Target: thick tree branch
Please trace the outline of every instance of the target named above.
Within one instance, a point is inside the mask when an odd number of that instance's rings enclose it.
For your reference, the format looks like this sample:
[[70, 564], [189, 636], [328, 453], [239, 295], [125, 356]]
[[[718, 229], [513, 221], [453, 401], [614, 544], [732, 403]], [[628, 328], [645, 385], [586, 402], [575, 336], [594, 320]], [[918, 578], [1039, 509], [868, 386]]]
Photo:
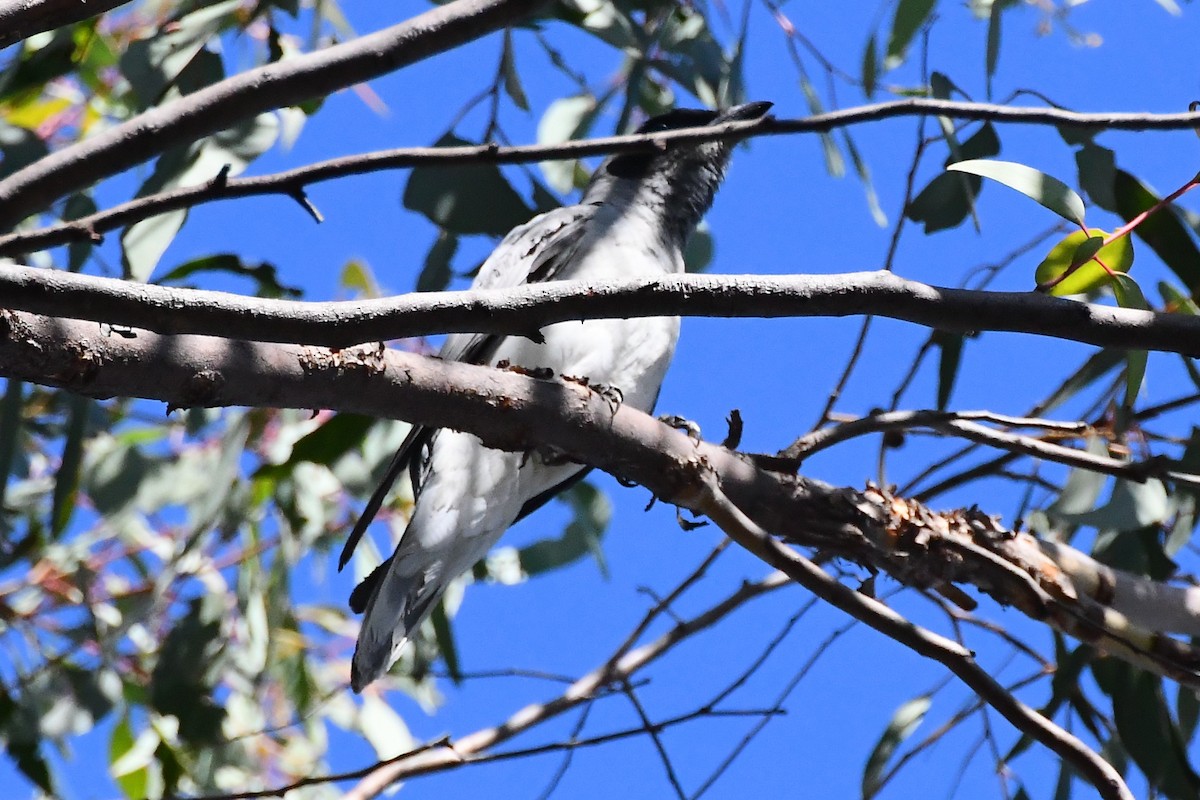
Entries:
[[255, 298], [219, 292], [164, 287], [13, 265], [0, 265], [0, 295], [6, 308], [143, 328], [161, 333], [190, 333], [267, 342], [305, 343], [334, 347], [449, 332], [527, 334], [549, 323], [583, 319], [669, 315], [765, 318], [875, 314], [953, 332], [1000, 331], [1031, 333], [1109, 347], [1152, 350], [1200, 356], [1200, 318], [1076, 302], [1029, 292], [990, 292], [929, 286], [882, 271], [828, 275], [680, 275], [588, 284], [553, 282], [502, 290], [407, 294], [383, 299], [312, 303]]
[[3, 0], [0, 4], [0, 49], [39, 33], [94, 17], [129, 2], [129, 0]]
[[159, 336], [148, 331], [113, 329], [93, 323], [0, 311], [0, 375], [62, 387], [95, 397], [132, 396], [164, 401], [171, 407], [246, 405], [327, 408], [473, 432], [491, 447], [518, 451], [541, 445], [647, 487], [665, 501], [700, 511], [708, 492], [705, 475], [715, 471], [724, 492], [741, 508], [753, 508], [755, 523], [796, 543], [818, 547], [921, 588], [968, 582], [1031, 616], [1189, 686], [1200, 686], [1200, 653], [1175, 640], [1140, 631], [1107, 604], [1112, 599], [1072, 585], [1068, 575], [1029, 536], [1008, 531], [978, 511], [938, 513], [880, 490], [836, 489], [812, 480], [759, 468], [751, 457], [693, 440], [645, 414], [626, 407], [613, 408], [609, 398], [573, 381], [535, 380], [524, 375], [376, 347], [332, 351], [322, 348], [245, 342], [194, 336]]
[[296, 104], [387, 73], [462, 44], [522, 19], [542, 4], [545, 0], [454, 0], [387, 29], [321, 50], [247, 71], [197, 91], [49, 155], [0, 181], [0, 230], [7, 230], [24, 218], [45, 209], [53, 200], [117, 173], [175, 145], [199, 139], [259, 113]]
[[[6, 311], [0, 317], [0, 374], [68, 388], [92, 396], [128, 395], [163, 400], [173, 406], [278, 405], [330, 408], [470, 431], [492, 447], [521, 451], [540, 446], [644, 485], [665, 500], [730, 523], [730, 510], [716, 504], [713, 486], [737, 509], [753, 509], [753, 526], [890, 574], [907, 585], [923, 588], [969, 582], [1001, 601], [1124, 659], [1194, 687], [1200, 684], [1200, 653], [1175, 640], [1136, 629], [1117, 611], [1079, 589], [1034, 538], [1003, 529], [997, 521], [976, 511], [937, 513], [876, 488], [858, 491], [757, 468], [752, 458], [688, 437], [634, 409], [612, 406], [610, 399], [576, 382], [531, 378], [523, 374], [368, 347], [339, 351], [292, 345], [239, 342], [196, 336], [163, 337], [147, 331], [109, 330], [92, 323]], [[990, 701], [973, 663], [903, 620], [886, 618], [873, 605], [870, 617], [859, 617], [931, 657], [939, 658]], [[995, 697], [995, 706], [1019, 727], [1066, 757], [1074, 745], [1043, 720], [1033, 719], [1013, 697]], [[774, 542], [768, 554], [771, 565], [800, 564]], [[1091, 777], [1108, 796], [1121, 797], [1100, 768], [1092, 767]], [[840, 603], [855, 592], [823, 586]]]
[[1071, 125], [1087, 129], [1167, 130], [1200, 126], [1200, 113], [1158, 114], [1077, 113], [1055, 108], [1016, 108], [998, 105], [922, 99], [910, 99], [846, 109], [794, 120], [759, 119], [755, 121], [650, 134], [606, 137], [548, 145], [497, 146], [493, 143], [470, 146], [441, 148], [421, 147], [400, 148], [335, 158], [275, 174], [215, 181], [204, 185], [184, 187], [137, 199], [80, 219], [36, 230], [0, 236], [0, 255], [30, 252], [75, 241], [94, 240], [107, 231], [159, 214], [218, 200], [269, 194], [301, 197], [308, 185], [350, 175], [433, 164], [488, 163], [525, 163], [651, 149], [688, 142], [743, 138], [762, 135], [818, 132], [893, 117], [933, 113], [959, 119], [1022, 123]]

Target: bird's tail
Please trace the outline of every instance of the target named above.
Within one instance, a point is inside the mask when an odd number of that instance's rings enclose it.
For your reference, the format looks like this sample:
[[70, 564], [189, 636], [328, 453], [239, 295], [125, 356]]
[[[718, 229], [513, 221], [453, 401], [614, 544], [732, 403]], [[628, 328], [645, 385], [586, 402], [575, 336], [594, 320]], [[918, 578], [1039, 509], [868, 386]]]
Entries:
[[441, 562], [408, 574], [403, 573], [394, 557], [383, 563], [355, 589], [351, 602], [365, 605], [363, 619], [352, 663], [351, 685], [356, 694], [385, 673], [394, 661], [404, 643], [425, 618], [446, 587]]

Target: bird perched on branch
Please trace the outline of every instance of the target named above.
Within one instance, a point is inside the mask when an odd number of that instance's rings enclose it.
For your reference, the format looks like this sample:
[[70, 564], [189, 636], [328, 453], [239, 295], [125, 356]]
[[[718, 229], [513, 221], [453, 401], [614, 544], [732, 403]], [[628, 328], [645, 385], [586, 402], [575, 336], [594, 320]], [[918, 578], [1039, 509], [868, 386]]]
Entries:
[[[448, 583], [480, 560], [508, 527], [581, 477], [588, 468], [580, 464], [485, 448], [479, 439], [465, 432], [412, 428], [349, 537], [338, 564], [342, 568], [399, 474], [409, 467], [416, 499], [410, 521], [393, 555], [362, 582], [350, 596], [352, 610], [365, 612], [352, 665], [352, 688], [358, 692], [382, 675], [398, 656], [400, 648], [440, 598]], [[682, 273], [684, 246], [712, 202], [731, 154], [732, 142], [710, 141], [611, 156], [597, 169], [579, 204], [544, 213], [510, 232], [481, 267], [472, 288], [505, 288], [543, 281], [591, 281]], [[590, 385], [610, 389], [624, 403], [648, 412], [654, 405], [678, 338], [679, 320], [676, 316], [562, 322], [542, 328], [540, 342], [527, 337], [474, 334], [450, 334], [441, 350], [441, 359], [491, 365], [504, 363], [529, 369], [550, 369], [557, 375], [585, 377]], [[639, 134], [757, 119], [765, 115], [772, 104], [754, 101], [722, 112], [678, 109], [649, 120], [638, 129]]]

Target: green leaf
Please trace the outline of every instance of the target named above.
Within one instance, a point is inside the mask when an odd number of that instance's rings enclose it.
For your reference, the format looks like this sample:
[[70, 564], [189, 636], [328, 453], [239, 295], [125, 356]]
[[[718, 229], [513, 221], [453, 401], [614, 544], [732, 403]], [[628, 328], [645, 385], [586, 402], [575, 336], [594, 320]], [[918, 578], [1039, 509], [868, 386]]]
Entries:
[[1169, 509], [1167, 492], [1161, 481], [1153, 478], [1142, 483], [1122, 479], [1116, 481], [1110, 498], [1102, 507], [1073, 514], [1063, 509], [1056, 509], [1056, 516], [1073, 523], [1091, 526], [1101, 530], [1121, 531], [1133, 531], [1149, 526], [1161, 524], [1165, 519]]
[[9, 124], [0, 119], [0, 154], [4, 155], [0, 163], [0, 178], [6, 177], [14, 172], [39, 160], [49, 153], [46, 144], [33, 132], [21, 127]]
[[[109, 741], [109, 755], [110, 773], [119, 787], [130, 800], [140, 800], [147, 797], [149, 774], [148, 766], [153, 754], [153, 749], [157, 742], [157, 737], [144, 737], [141, 743], [134, 735], [128, 715], [124, 714], [114, 727]], [[143, 745], [136, 750], [138, 744]]]
[[[834, 177], [843, 177], [845, 173], [845, 165], [836, 142], [831, 133], [823, 130], [820, 135], [825, 161], [827, 173]], [[811, 114], [818, 115], [824, 113], [824, 108], [816, 91], [806, 73], [800, 73], [800, 85]]]
[[1003, 11], [1003, 3], [993, 0], [990, 7], [985, 54], [986, 93], [990, 100], [992, 93], [992, 80], [995, 74], [1000, 51], [1001, 35], [1001, 15]]
[[83, 445], [93, 401], [87, 397], [71, 394], [68, 400], [69, 417], [64, 435], [63, 453], [55, 481], [50, 522], [51, 537], [57, 539], [65, 530], [76, 506], [76, 497], [80, 481], [80, 471], [83, 455]]
[[898, 747], [914, 733], [931, 706], [931, 696], [922, 695], [904, 703], [895, 712], [869, 757], [864, 772], [862, 782], [862, 797], [866, 800], [875, 796], [882, 786], [885, 769]]
[[[403, 201], [405, 207], [423, 214], [438, 226], [453, 234], [486, 234], [501, 236], [531, 217], [532, 213], [495, 164], [471, 164], [438, 167], [421, 165], [412, 171], [404, 192]], [[434, 146], [453, 147], [474, 144], [447, 133]]]
[[226, 0], [187, 15], [162, 29], [154, 36], [129, 43], [120, 59], [120, 70], [129, 82], [138, 100], [139, 111], [157, 105], [169, 88], [175, 85], [184, 71], [201, 52], [202, 48], [230, 22], [230, 15], [240, 7], [240, 0]]
[[[1133, 408], [1144, 379], [1148, 357], [1148, 351], [1135, 349], [1128, 351], [1127, 358], [1125, 408]], [[1114, 293], [1120, 307], [1141, 310], [1149, 310], [1149, 305], [1136, 281], [1128, 275], [1119, 274], [1113, 284]]]
[[[978, 176], [943, 172], [938, 175], [913, 199], [905, 210], [905, 214], [914, 221], [922, 223], [926, 234], [955, 227], [963, 222], [973, 209], [974, 199], [980, 191], [982, 180]], [[991, 123], [984, 123], [977, 132], [959, 146], [959, 155], [967, 159], [980, 158], [998, 154], [1000, 150], [1000, 142]], [[953, 163], [953, 154], [946, 163]]]
[[154, 216], [136, 223], [125, 230], [121, 236], [122, 256], [125, 278], [141, 282], [146, 282], [187, 219], [187, 210], [178, 210]]
[[1197, 691], [1186, 686], [1179, 686], [1176, 705], [1180, 731], [1184, 742], [1190, 742], [1194, 737], [1200, 718], [1200, 696]]
[[1124, 351], [1110, 348], [1091, 354], [1078, 369], [1064, 380], [1039, 407], [1038, 413], [1045, 414], [1061, 406], [1084, 389], [1092, 385], [1126, 361]]
[[[95, 213], [97, 208], [92, 198], [84, 193], [75, 193], [70, 196], [65, 204], [62, 217], [64, 221], [78, 219]], [[72, 241], [68, 246], [68, 271], [77, 273], [84, 265], [90, 256], [93, 249], [93, 242], [89, 240], [83, 241]]]
[[453, 276], [451, 268], [451, 263], [458, 248], [458, 237], [442, 230], [427, 254], [420, 274], [416, 284], [416, 292], [440, 291], [447, 288]]
[[[1054, 503], [1046, 509], [1047, 514], [1061, 518], [1093, 511], [1107, 480], [1107, 475], [1080, 467], [1070, 469], [1066, 482]], [[1084, 450], [1091, 455], [1108, 456], [1107, 441], [1098, 435], [1092, 434], [1087, 437]]]
[[880, 205], [877, 193], [874, 187], [869, 165], [861, 156], [848, 129], [843, 129], [841, 132], [846, 149], [850, 156], [852, 164], [863, 188], [873, 221], [881, 228], [887, 226], [888, 220]]
[[884, 66], [885, 70], [891, 70], [903, 63], [906, 52], [913, 38], [930, 17], [936, 4], [936, 0], [900, 0], [897, 6], [889, 35]]
[[156, 468], [156, 464], [144, 456], [136, 447], [110, 439], [100, 438], [89, 447], [82, 473], [82, 486], [98, 512], [111, 517], [122, 511], [135, 499], [142, 484]]
[[938, 347], [940, 352], [938, 376], [937, 397], [937, 410], [945, 410], [948, 405], [958, 373], [964, 341], [964, 336], [937, 330], [932, 335], [932, 341]]
[[864, 94], [869, 99], [873, 97], [879, 74], [878, 55], [877, 51], [878, 47], [876, 37], [873, 32], [868, 40], [862, 57], [861, 76]]
[[[1112, 282], [1114, 277], [1109, 272], [1120, 274], [1128, 271], [1133, 264], [1134, 256], [1132, 242], [1129, 236], [1122, 236], [1106, 246], [1102, 246], [1104, 240], [1109, 234], [1102, 229], [1094, 228], [1087, 231], [1075, 231], [1067, 235], [1054, 246], [1035, 270], [1035, 280], [1040, 291], [1045, 291], [1054, 296], [1067, 296], [1092, 292]], [[1104, 262], [1102, 267], [1094, 258]]]
[[222, 272], [247, 278], [256, 285], [256, 296], [270, 298], [294, 298], [302, 296], [303, 290], [299, 288], [282, 284], [279, 279], [277, 267], [268, 262], [251, 263], [244, 261], [236, 254], [226, 253], [206, 256], [190, 260], [179, 265], [162, 276], [158, 283], [189, 285], [182, 283], [188, 278], [201, 273]]
[[358, 447], [375, 421], [372, 417], [348, 413], [339, 413], [296, 441], [287, 460], [279, 464], [265, 464], [254, 473], [254, 479], [267, 478], [278, 480], [290, 475], [298, 464], [308, 462], [327, 466]]
[[1195, 300], [1173, 285], [1161, 280], [1157, 285], [1160, 294], [1166, 306], [1165, 311], [1190, 315], [1200, 315], [1200, 309]]
[[[1159, 258], [1170, 268], [1183, 284], [1194, 292], [1200, 285], [1200, 251], [1187, 229], [1171, 209], [1165, 208], [1146, 218], [1134, 230], [1134, 234], [1146, 242]], [[1116, 211], [1125, 221], [1130, 221], [1143, 212], [1154, 206], [1159, 200], [1158, 196], [1136, 178], [1123, 170], [1117, 169], [1114, 180], [1114, 193], [1116, 200]]]
[[616, 49], [627, 52], [637, 52], [640, 44], [639, 30], [627, 15], [624, 4], [619, 5], [611, 0], [596, 0], [589, 3], [562, 3], [555, 6], [556, 13], [568, 23], [596, 36]]
[[179, 620], [166, 636], [151, 676], [149, 703], [158, 712], [175, 716], [179, 723], [179, 737], [186, 743], [193, 745], [215, 744], [221, 740], [221, 728], [226, 712], [211, 696], [214, 675], [217, 671], [217, 661], [225, 646], [221, 631], [221, 620], [225, 612], [223, 595], [206, 595], [191, 602], [187, 614]]
[[[1197, 515], [1196, 510], [1200, 505], [1200, 490], [1183, 483], [1176, 485], [1176, 500], [1179, 510], [1169, 535], [1163, 546], [1164, 554], [1173, 558], [1191, 539], [1195, 527]], [[1183, 453], [1180, 457], [1176, 469], [1191, 474], [1200, 474], [1200, 428], [1193, 426]]]
[[506, 28], [504, 32], [501, 65], [501, 69], [503, 73], [503, 85], [506, 93], [517, 107], [525, 111], [529, 111], [529, 103], [520, 81], [519, 75], [516, 69], [511, 30]]
[[685, 271], [689, 273], [698, 273], [706, 271], [711, 264], [715, 250], [715, 244], [710, 230], [706, 224], [702, 222], [695, 231], [685, 247], [684, 254]]
[[[541, 145], [554, 145], [582, 137], [589, 132], [603, 104], [590, 94], [580, 94], [556, 100], [549, 105], [539, 121], [537, 131], [537, 143]], [[539, 167], [552, 189], [564, 194], [575, 188], [577, 173], [581, 170], [577, 160], [539, 162]]]
[[369, 265], [364, 261], [356, 259], [351, 259], [344, 265], [339, 281], [340, 288], [358, 296], [369, 298], [376, 298], [383, 295]]
[[382, 696], [372, 693], [364, 694], [359, 720], [359, 726], [364, 736], [376, 751], [376, 755], [381, 759], [392, 758], [410, 749], [417, 743], [401, 717]]
[[18, 106], [23, 97], [41, 98], [45, 85], [76, 70], [78, 46], [70, 27], [62, 27], [32, 41], [27, 39], [23, 46], [16, 48], [18, 52], [9, 56], [20, 60], [6, 69], [0, 88], [0, 101], [14, 101]]
[[[200, 184], [214, 179], [223, 174], [231, 176], [241, 173], [247, 165], [273, 144], [278, 134], [278, 119], [272, 114], [261, 114], [256, 117], [242, 121], [232, 127], [185, 147], [172, 148], [158, 158], [153, 174], [139, 188], [137, 196], [144, 197], [172, 188]], [[126, 277], [140, 281], [148, 280], [162, 256], [186, 220], [187, 211], [179, 210], [142, 220], [127, 228], [122, 235], [122, 260]]]
[[429, 616], [439, 650], [445, 664], [448, 676], [457, 685], [462, 683], [462, 673], [458, 656], [456, 644], [449, 616], [446, 611], [444, 601], [439, 601]]
[[22, 410], [24, 402], [24, 382], [7, 378], [4, 397], [0, 404], [0, 511], [5, 508], [4, 500], [8, 484], [13, 471], [22, 431]]
[[1075, 155], [1080, 185], [1094, 204], [1106, 210], [1115, 212], [1117, 203], [1114, 191], [1116, 172], [1114, 151], [1088, 142]]
[[557, 499], [567, 502], [573, 511], [573, 518], [558, 538], [546, 539], [520, 549], [519, 560], [522, 568], [527, 574], [534, 575], [562, 567], [574, 562], [591, 553], [602, 573], [607, 577], [607, 567], [602, 548], [602, 538], [610, 520], [612, 511], [610, 502], [604, 494], [589, 482], [581, 482], [560, 494]]
[[56, 797], [48, 765], [41, 754], [38, 742], [9, 741], [5, 745], [5, 749], [17, 768], [28, 780], [41, 789], [50, 797]]
[[947, 169], [977, 175], [995, 180], [1027, 196], [1071, 222], [1082, 225], [1085, 211], [1082, 198], [1063, 182], [1034, 168], [1014, 162], [995, 160], [973, 159], [949, 165]]
[[1121, 743], [1152, 785], [1174, 800], [1194, 799], [1200, 789], [1200, 780], [1189, 764], [1182, 734], [1172, 721], [1163, 696], [1161, 678], [1112, 659], [1103, 659], [1093, 663], [1092, 669], [1102, 690], [1112, 698], [1114, 720]]

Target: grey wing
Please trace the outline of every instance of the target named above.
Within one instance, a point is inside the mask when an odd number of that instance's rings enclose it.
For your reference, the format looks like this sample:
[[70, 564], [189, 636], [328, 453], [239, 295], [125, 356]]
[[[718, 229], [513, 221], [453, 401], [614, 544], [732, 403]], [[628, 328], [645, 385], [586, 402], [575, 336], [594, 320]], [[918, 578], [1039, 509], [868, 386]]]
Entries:
[[[471, 289], [509, 288], [525, 284], [553, 280], [576, 253], [586, 233], [585, 220], [597, 211], [594, 205], [574, 205], [549, 211], [512, 230], [501, 242], [480, 268], [472, 284]], [[344, 567], [399, 475], [408, 467], [416, 496], [424, 482], [424, 472], [437, 430], [414, 425], [390, 463], [382, 479], [350, 533], [339, 557], [338, 571]], [[478, 364], [488, 361], [503, 337], [495, 334], [457, 333], [448, 335], [438, 355], [444, 360]], [[351, 597], [351, 607], [355, 608], [357, 595], [364, 604], [371, 584], [385, 573], [390, 557], [355, 589]], [[520, 513], [521, 518], [543, 504], [562, 487], [556, 487], [526, 504]]]
[[[584, 221], [597, 211], [594, 205], [576, 205], [556, 209], [536, 217], [529, 222], [514, 229], [506, 236], [480, 268], [472, 284], [471, 289], [500, 289], [553, 280], [577, 251], [587, 229]], [[457, 333], [448, 335], [439, 354], [443, 360], [480, 363], [489, 357], [502, 337], [496, 335], [473, 333]]]

